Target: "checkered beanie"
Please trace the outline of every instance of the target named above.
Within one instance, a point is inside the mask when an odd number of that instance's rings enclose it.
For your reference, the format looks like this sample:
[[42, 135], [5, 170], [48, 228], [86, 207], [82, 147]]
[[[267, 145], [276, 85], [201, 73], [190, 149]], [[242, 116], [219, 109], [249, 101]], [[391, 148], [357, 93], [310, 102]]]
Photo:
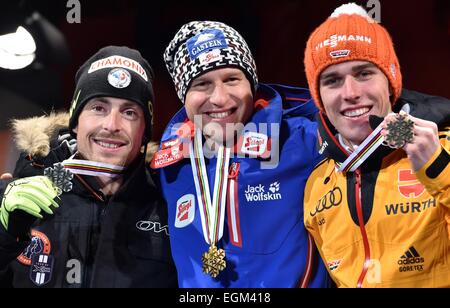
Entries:
[[224, 23], [212, 21], [193, 21], [182, 26], [166, 49], [164, 55], [164, 59], [167, 68], [172, 78], [179, 98], [184, 103], [186, 94], [191, 83], [194, 79], [200, 75], [217, 68], [233, 66], [242, 70], [246, 75], [253, 87], [255, 92], [258, 82], [256, 67], [252, 54], [246, 42], [238, 32]]
[[151, 139], [152, 125], [152, 106], [154, 99], [153, 88], [152, 84], [154, 76], [152, 68], [149, 64], [142, 56], [139, 51], [122, 46], [109, 46], [101, 49], [84, 63], [77, 72], [75, 77], [76, 87], [70, 110], [70, 119], [69, 126], [71, 133], [75, 136], [73, 129], [78, 125], [78, 118], [85, 104], [91, 99], [97, 97], [112, 97], [126, 99], [135, 102], [143, 108], [146, 126], [144, 143]]

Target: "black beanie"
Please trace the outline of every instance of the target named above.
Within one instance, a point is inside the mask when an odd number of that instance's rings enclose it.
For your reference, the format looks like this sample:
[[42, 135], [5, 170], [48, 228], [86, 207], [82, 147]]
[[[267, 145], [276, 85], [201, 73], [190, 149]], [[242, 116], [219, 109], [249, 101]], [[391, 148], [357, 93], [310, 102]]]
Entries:
[[75, 76], [76, 88], [70, 110], [70, 118], [69, 127], [72, 134], [76, 134], [72, 131], [78, 125], [78, 118], [85, 104], [91, 99], [95, 97], [112, 97], [130, 100], [135, 102], [141, 106], [144, 112], [146, 128], [144, 142], [148, 142], [151, 138], [152, 126], [152, 106], [154, 99], [152, 83], [154, 76], [152, 68], [149, 64], [141, 55], [139, 51], [127, 47], [109, 46], [101, 49], [89, 59], [80, 67]]

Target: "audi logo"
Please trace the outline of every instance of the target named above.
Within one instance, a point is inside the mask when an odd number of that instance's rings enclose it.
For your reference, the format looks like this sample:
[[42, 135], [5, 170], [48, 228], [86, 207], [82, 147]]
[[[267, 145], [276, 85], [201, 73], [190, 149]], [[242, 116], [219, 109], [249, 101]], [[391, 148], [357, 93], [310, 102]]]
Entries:
[[331, 190], [319, 200], [316, 206], [315, 211], [309, 213], [313, 217], [317, 214], [324, 211], [336, 206], [336, 207], [340, 205], [342, 201], [342, 192], [340, 188], [336, 187]]

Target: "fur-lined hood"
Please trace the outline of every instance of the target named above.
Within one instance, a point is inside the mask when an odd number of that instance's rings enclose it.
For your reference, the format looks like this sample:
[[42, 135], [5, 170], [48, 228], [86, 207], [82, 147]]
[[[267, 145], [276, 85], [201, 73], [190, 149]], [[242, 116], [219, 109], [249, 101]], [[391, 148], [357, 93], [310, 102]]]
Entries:
[[[33, 156], [40, 156], [44, 157], [48, 155], [50, 151], [50, 140], [56, 137], [56, 136], [61, 129], [68, 128], [69, 120], [69, 113], [61, 112], [59, 113], [53, 112], [48, 115], [23, 119], [14, 119], [12, 122], [12, 131], [15, 144], [20, 151]], [[158, 144], [154, 142], [148, 143], [146, 161], [150, 161], [155, 153], [158, 149]]]

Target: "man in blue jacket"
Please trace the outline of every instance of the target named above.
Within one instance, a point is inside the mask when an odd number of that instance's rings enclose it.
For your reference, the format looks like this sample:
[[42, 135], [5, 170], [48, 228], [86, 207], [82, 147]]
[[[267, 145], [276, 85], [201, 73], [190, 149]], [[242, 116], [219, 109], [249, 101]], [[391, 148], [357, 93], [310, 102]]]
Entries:
[[326, 272], [310, 238], [303, 225], [303, 191], [306, 180], [320, 157], [315, 148], [317, 127], [313, 120], [316, 110], [307, 90], [279, 85], [259, 84], [253, 57], [244, 39], [232, 28], [220, 22], [196, 21], [183, 25], [165, 51], [164, 58], [179, 98], [185, 105], [173, 118], [166, 129], [160, 147], [152, 162], [152, 167], [160, 170], [161, 187], [168, 204], [172, 254], [176, 264], [180, 287], [323, 287], [329, 285]]

